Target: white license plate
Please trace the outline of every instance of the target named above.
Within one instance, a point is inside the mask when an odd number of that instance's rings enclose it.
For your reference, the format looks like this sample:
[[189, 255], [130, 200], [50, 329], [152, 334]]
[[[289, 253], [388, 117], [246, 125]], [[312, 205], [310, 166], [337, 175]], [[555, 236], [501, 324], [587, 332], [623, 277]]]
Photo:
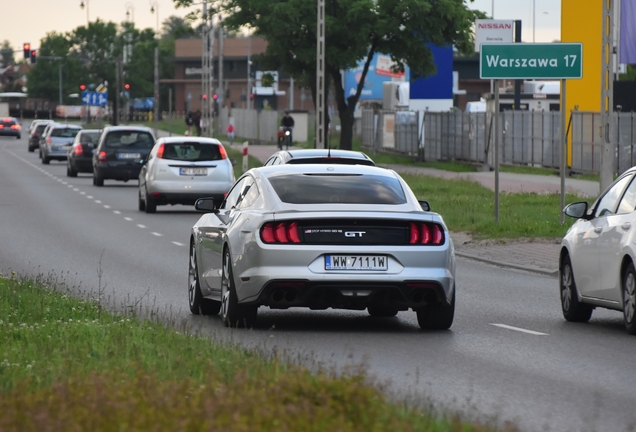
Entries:
[[67, 145], [59, 147], [63, 150], [68, 150], [72, 147], [70, 145]]
[[141, 157], [140, 153], [120, 153], [116, 156], [120, 159], [136, 159]]
[[362, 270], [385, 271], [388, 269], [388, 259], [386, 255], [325, 255], [325, 270]]
[[207, 175], [207, 168], [180, 168], [180, 175], [195, 176], [203, 176]]

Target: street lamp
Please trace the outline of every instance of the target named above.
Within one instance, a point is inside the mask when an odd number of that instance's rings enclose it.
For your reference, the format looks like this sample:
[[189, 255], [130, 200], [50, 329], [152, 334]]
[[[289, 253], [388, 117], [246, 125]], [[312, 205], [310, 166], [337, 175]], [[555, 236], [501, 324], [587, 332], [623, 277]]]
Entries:
[[90, 22], [89, 17], [89, 0], [85, 0], [87, 1], [81, 1], [80, 6], [81, 10], [82, 9], [86, 8], [87, 18], [87, 24]]
[[151, 8], [150, 10], [152, 14], [156, 13], [156, 29], [157, 37], [159, 37], [159, 3], [156, 1], [150, 1]]
[[131, 17], [132, 19], [131, 20], [133, 23], [134, 25], [134, 5], [132, 2], [128, 2], [125, 4], [126, 10], [126, 16], [127, 22]]

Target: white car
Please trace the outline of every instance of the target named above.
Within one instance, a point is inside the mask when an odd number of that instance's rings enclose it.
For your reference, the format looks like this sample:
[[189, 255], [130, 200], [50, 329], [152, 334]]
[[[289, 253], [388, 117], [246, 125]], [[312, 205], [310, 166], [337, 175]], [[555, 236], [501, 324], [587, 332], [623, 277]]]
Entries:
[[194, 208], [206, 212], [193, 227], [191, 233], [188, 296], [192, 314], [216, 315], [220, 312], [224, 325], [252, 327], [256, 321], [258, 308], [285, 309], [291, 308], [367, 310], [373, 317], [393, 317], [401, 311], [415, 310], [419, 326], [424, 329], [448, 329], [452, 325], [455, 307], [455, 264], [454, 245], [441, 216], [431, 211], [428, 202], [418, 200], [404, 180], [393, 171], [373, 166], [322, 164], [287, 164], [250, 169], [238, 180], [219, 207], [214, 199], [199, 199]]
[[590, 206], [585, 202], [576, 202], [565, 207], [564, 214], [578, 219], [568, 231], [562, 241], [562, 247], [560, 255], [560, 290], [563, 315], [567, 321], [586, 322], [590, 320], [594, 308], [599, 307], [622, 311], [626, 328], [630, 334], [636, 335], [636, 271], [634, 263], [636, 258], [636, 168], [631, 168], [624, 173]]
[[147, 160], [142, 167], [139, 176], [139, 191], [138, 206], [139, 210], [154, 214], [158, 205], [172, 205], [176, 204], [193, 205], [198, 198], [209, 197], [214, 198], [218, 203], [222, 202], [235, 180], [233, 165], [235, 161], [228, 158], [227, 153], [221, 142], [216, 139], [186, 136], [162, 138], [157, 141], [150, 152]]

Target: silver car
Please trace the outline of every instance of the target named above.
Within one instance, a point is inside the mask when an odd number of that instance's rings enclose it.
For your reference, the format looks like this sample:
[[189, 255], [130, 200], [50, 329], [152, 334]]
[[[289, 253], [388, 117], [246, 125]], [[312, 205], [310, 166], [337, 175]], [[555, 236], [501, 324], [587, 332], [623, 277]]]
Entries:
[[565, 215], [578, 219], [570, 228], [563, 239], [560, 257], [560, 293], [563, 315], [567, 321], [586, 322], [590, 320], [594, 308], [599, 307], [622, 311], [626, 328], [631, 335], [636, 334], [636, 272], [634, 264], [636, 257], [636, 168], [631, 168], [624, 173], [590, 206], [585, 202], [572, 203], [564, 208]]
[[150, 213], [154, 213], [158, 205], [194, 205], [197, 199], [204, 197], [212, 197], [220, 204], [236, 179], [233, 168], [234, 160], [229, 159], [221, 142], [216, 139], [191, 137], [171, 137], [160, 139], [156, 142], [139, 174], [138, 209]]
[[447, 329], [452, 325], [455, 305], [455, 255], [452, 240], [441, 216], [431, 211], [428, 203], [417, 199], [403, 179], [394, 171], [364, 165], [288, 164], [251, 169], [237, 181], [218, 209], [211, 198], [198, 200], [195, 207], [206, 212], [191, 229], [188, 291], [190, 311], [195, 314], [220, 314], [226, 326], [253, 326], [259, 306], [275, 309], [297, 308], [366, 310], [373, 316], [394, 316], [400, 311], [415, 310], [420, 327], [427, 329]]
[[81, 126], [68, 124], [54, 123], [51, 126], [46, 128], [44, 133], [41, 138], [40, 144], [41, 160], [42, 164], [48, 164], [52, 160], [67, 160], [67, 154], [76, 135], [82, 128]]

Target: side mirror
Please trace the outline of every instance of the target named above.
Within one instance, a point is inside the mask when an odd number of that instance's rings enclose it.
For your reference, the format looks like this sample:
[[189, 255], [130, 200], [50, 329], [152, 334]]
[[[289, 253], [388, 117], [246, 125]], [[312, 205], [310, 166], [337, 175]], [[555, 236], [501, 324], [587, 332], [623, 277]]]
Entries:
[[215, 207], [213, 198], [199, 198], [195, 203], [195, 209], [199, 211], [207, 212], [218, 213], [218, 209]]
[[425, 200], [418, 200], [419, 203], [423, 211], [430, 211], [430, 204]]
[[588, 202], [577, 202], [567, 205], [563, 210], [566, 215], [570, 217], [578, 219], [582, 218], [586, 215], [588, 208]]
[[232, 166], [236, 165], [236, 160], [234, 159], [230, 159], [230, 163], [231, 161]]

